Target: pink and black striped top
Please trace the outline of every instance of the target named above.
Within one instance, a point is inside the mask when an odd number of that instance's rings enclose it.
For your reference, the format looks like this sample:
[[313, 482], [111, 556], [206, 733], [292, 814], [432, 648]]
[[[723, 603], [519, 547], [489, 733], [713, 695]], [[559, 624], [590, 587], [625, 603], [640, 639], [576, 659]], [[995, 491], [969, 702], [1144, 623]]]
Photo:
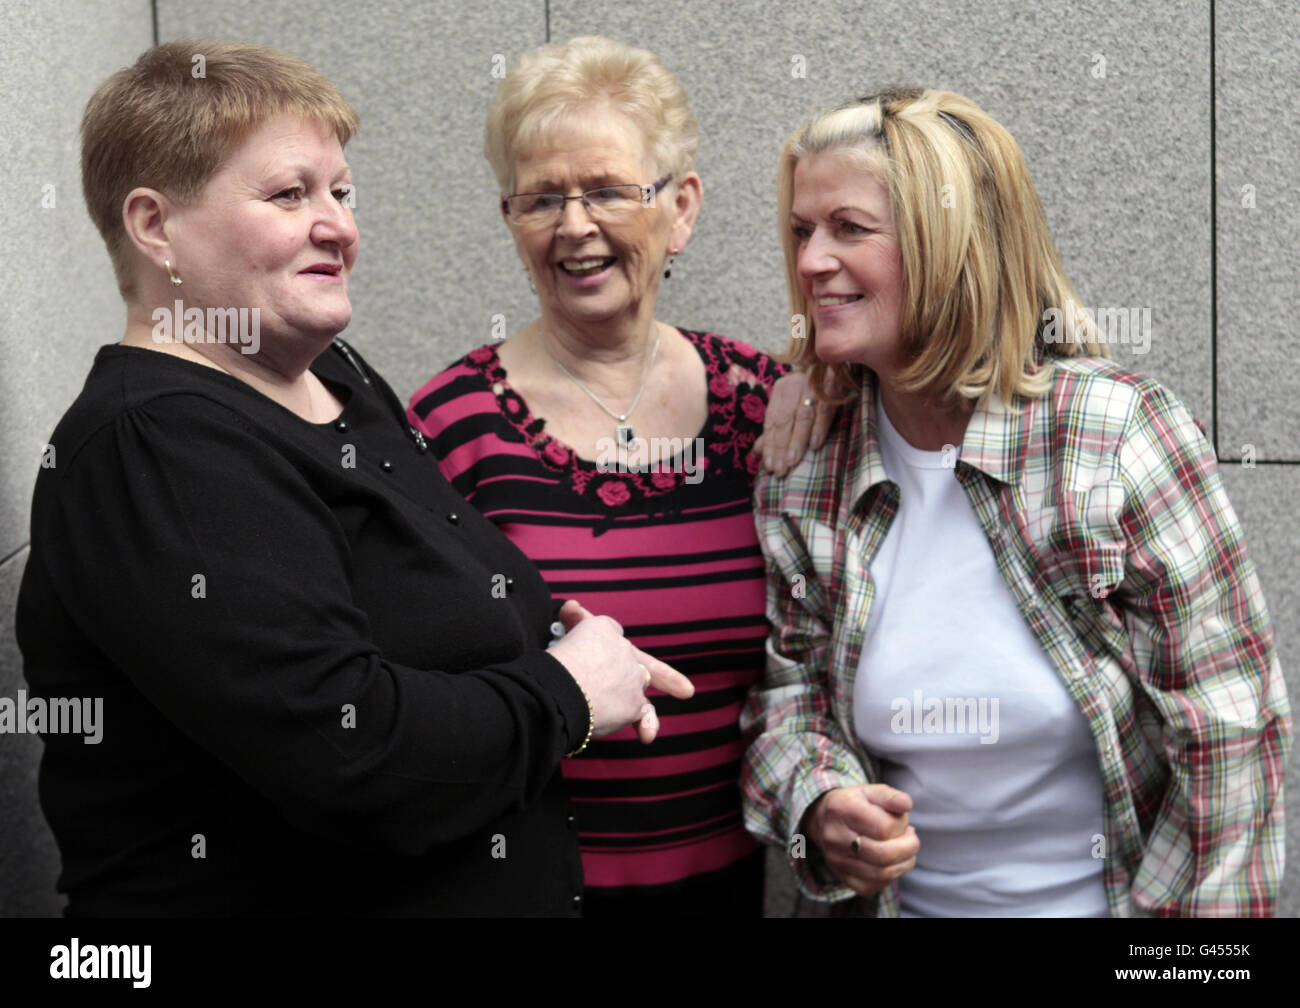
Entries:
[[698, 351], [708, 372], [709, 417], [697, 443], [658, 472], [606, 472], [548, 435], [544, 423], [512, 388], [494, 345], [480, 347], [427, 383], [411, 399], [410, 420], [429, 437], [448, 480], [536, 563], [556, 598], [576, 598], [591, 612], [613, 616], [635, 644], [691, 677], [697, 693], [687, 702], [656, 696], [662, 728], [654, 744], [642, 746], [631, 727], [591, 744], [584, 754], [562, 765], [577, 807], [586, 885], [597, 888], [665, 887], [729, 866], [757, 848], [742, 826], [738, 782], [743, 747], [736, 723], [746, 694], [762, 670], [767, 629], [764, 606], [764, 566], [755, 531], [750, 493], [758, 461], [748, 453], [761, 429], [770, 388], [784, 367], [746, 344], [711, 334], [680, 330]]

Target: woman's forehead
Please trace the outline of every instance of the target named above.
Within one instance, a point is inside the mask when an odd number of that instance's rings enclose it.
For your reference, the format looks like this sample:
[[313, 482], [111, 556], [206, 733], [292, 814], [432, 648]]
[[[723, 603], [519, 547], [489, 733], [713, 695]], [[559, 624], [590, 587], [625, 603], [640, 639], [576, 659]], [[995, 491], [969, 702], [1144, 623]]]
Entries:
[[819, 206], [823, 203], [834, 203], [843, 199], [851, 199], [855, 202], [887, 207], [889, 202], [888, 188], [878, 174], [867, 166], [859, 152], [838, 149], [802, 156], [794, 168], [794, 210], [805, 204]]
[[342, 148], [332, 128], [322, 121], [283, 114], [261, 121], [234, 142], [222, 162], [223, 166], [238, 163], [264, 168], [291, 161], [328, 162], [331, 168], [346, 167]]

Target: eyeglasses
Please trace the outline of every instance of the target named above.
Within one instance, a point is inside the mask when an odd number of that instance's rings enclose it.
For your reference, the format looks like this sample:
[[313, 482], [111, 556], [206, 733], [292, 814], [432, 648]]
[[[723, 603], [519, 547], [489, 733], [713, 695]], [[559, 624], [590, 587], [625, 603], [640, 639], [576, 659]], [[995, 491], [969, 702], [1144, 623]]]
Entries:
[[502, 209], [511, 222], [526, 226], [549, 226], [560, 218], [568, 201], [581, 200], [588, 213], [595, 219], [613, 220], [626, 216], [643, 207], [652, 207], [657, 193], [672, 180], [671, 174], [650, 185], [628, 184], [609, 185], [591, 189], [575, 196], [567, 196], [557, 193], [531, 193], [511, 195], [502, 200]]

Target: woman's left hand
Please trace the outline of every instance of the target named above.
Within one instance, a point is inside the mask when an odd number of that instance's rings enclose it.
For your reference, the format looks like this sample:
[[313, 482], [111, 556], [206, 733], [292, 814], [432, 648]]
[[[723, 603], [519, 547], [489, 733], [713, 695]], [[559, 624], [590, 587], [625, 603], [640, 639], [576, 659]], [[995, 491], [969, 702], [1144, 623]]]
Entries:
[[775, 381], [769, 397], [762, 435], [755, 442], [753, 451], [761, 454], [764, 467], [769, 474], [784, 476], [810, 451], [819, 450], [826, 438], [837, 407], [816, 397], [812, 392], [807, 371], [793, 371]]
[[837, 878], [860, 895], [874, 896], [915, 866], [921, 841], [907, 819], [914, 804], [908, 794], [882, 783], [832, 788], [815, 801], [804, 814], [803, 831], [822, 850], [827, 865]]

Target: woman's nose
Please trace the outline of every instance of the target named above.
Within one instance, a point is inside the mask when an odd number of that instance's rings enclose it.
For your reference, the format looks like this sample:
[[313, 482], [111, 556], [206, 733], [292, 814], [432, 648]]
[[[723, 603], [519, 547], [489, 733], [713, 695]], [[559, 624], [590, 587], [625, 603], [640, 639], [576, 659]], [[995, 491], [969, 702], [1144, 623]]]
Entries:
[[561, 210], [558, 233], [567, 238], [582, 236], [597, 229], [595, 222], [583, 199], [568, 199]]
[[313, 226], [313, 236], [318, 241], [333, 243], [342, 248], [348, 248], [358, 241], [359, 231], [349, 205], [351, 189], [349, 195], [340, 201], [331, 194], [327, 203]]
[[820, 231], [814, 231], [799, 250], [797, 260], [797, 269], [800, 276], [809, 278], [833, 272], [838, 269], [838, 261], [832, 253], [828, 242], [820, 236]]

